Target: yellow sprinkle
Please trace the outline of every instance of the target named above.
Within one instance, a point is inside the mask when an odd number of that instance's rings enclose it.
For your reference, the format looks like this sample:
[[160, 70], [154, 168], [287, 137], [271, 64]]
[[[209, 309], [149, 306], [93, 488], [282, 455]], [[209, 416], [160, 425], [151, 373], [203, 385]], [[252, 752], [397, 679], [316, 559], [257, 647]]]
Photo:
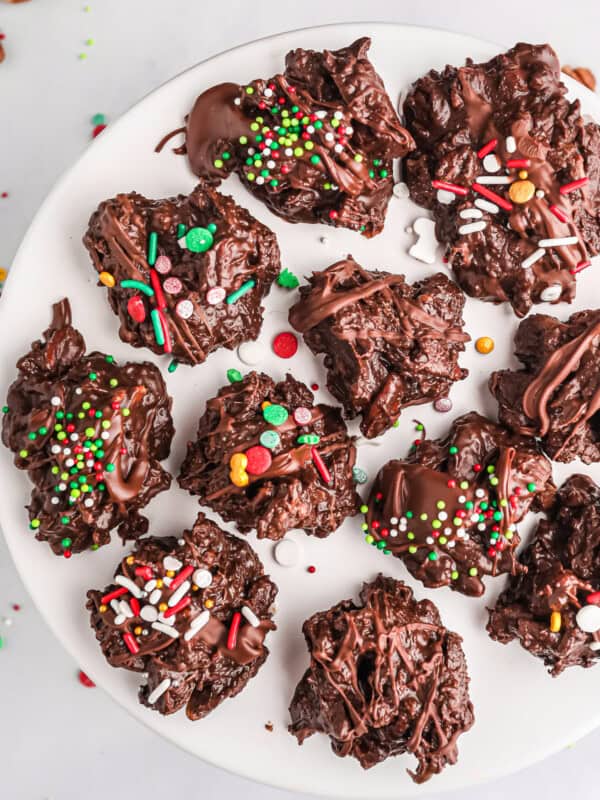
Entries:
[[80, 60], [84, 60], [87, 58], [87, 54], [82, 52], [83, 53], [79, 53], [78, 58]]
[[476, 350], [481, 354], [487, 354], [491, 353], [495, 345], [494, 340], [490, 337], [484, 336], [486, 337], [481, 337], [476, 340], [475, 345]]
[[550, 632], [559, 632], [561, 629], [562, 621], [560, 612], [556, 611], [552, 611], [550, 618]]
[[99, 279], [102, 284], [107, 287], [111, 288], [115, 286], [115, 279], [113, 275], [106, 271], [102, 271], [99, 275]]
[[105, 613], [107, 610], [107, 606], [103, 604], [102, 603], [99, 607], [99, 612], [101, 613]]
[[140, 636], [142, 633], [142, 627], [140, 626], [136, 626], [134, 629], [134, 633], [136, 636]]
[[163, 580], [161, 579], [157, 579], [156, 584], [156, 588], [162, 588], [163, 586]]
[[169, 570], [166, 572], [166, 576], [170, 578], [174, 577], [175, 576], [175, 572], [173, 570]]
[[535, 192], [535, 186], [530, 180], [520, 180], [512, 183], [509, 189], [509, 196], [512, 201], [517, 204], [523, 204], [529, 201], [533, 196]]
[[160, 603], [158, 607], [159, 609], [159, 611], [163, 612], [167, 610], [168, 606], [167, 604], [163, 602], [164, 603]]
[[135, 560], [133, 556], [129, 556], [128, 558], [127, 556], [126, 562], [128, 565], [132, 565], [133, 564]]
[[93, 46], [94, 44], [95, 43], [93, 38], [88, 38], [85, 42], [86, 45], [89, 46]]
[[6, 269], [2, 268], [0, 268], [0, 283], [3, 283], [6, 279], [8, 274]]
[[518, 172], [518, 177], [523, 180], [527, 179], [528, 177], [528, 171], [523, 169]]
[[215, 603], [215, 601], [209, 598], [204, 601], [204, 606], [208, 609], [210, 609], [214, 607]]
[[195, 592], [199, 590], [199, 587], [197, 585], [193, 584], [192, 585], [192, 591], [194, 591]]

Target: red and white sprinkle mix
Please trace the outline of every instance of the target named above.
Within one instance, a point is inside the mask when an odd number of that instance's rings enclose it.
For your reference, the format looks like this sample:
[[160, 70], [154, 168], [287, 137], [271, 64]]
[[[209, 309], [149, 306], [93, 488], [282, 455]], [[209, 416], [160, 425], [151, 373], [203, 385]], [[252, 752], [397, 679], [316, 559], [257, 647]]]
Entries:
[[209, 305], [215, 305], [220, 304], [224, 300], [226, 296], [226, 292], [224, 288], [219, 286], [215, 286], [208, 290], [206, 294], [206, 299]]

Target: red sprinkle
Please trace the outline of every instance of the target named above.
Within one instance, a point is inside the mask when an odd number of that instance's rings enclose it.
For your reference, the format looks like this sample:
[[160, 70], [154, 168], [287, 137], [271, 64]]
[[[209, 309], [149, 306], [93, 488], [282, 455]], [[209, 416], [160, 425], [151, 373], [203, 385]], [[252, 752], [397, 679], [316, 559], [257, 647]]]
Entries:
[[188, 565], [181, 569], [177, 575], [172, 579], [169, 589], [173, 591], [179, 587], [194, 571], [194, 566]]
[[311, 565], [307, 567], [307, 572], [314, 574], [316, 571], [316, 567], [312, 565]]
[[600, 604], [600, 591], [597, 591], [590, 594], [586, 597], [586, 602], [589, 604]]
[[158, 274], [153, 268], [150, 272], [150, 281], [155, 294], [156, 305], [160, 312], [166, 310], [166, 302], [160, 282]]
[[135, 575], [143, 578], [146, 580], [152, 579], [153, 575], [153, 569], [149, 566], [140, 566], [135, 568], [134, 573]]
[[21, 609], [21, 608], [20, 604], [16, 604], [16, 603], [11, 606], [13, 611], [20, 611]]
[[312, 391], [316, 391], [319, 389], [319, 385], [317, 383], [313, 383], [312, 385], [311, 383], [311, 389]]
[[473, 466], [474, 473], [475, 472], [480, 472], [482, 468], [482, 465], [478, 463]]
[[311, 446], [311, 454], [313, 462], [323, 481], [328, 485], [331, 481], [331, 475], [320, 454], [315, 446]]
[[490, 557], [494, 557], [497, 555], [496, 551], [494, 547], [490, 547], [488, 550], [488, 554]]
[[480, 159], [483, 159], [484, 157], [495, 149], [498, 143], [498, 138], [493, 138], [480, 149], [477, 154]]
[[464, 187], [448, 182], [439, 180], [432, 180], [432, 188], [448, 191], [457, 195], [466, 196], [468, 192], [468, 189]]
[[384, 538], [388, 536], [389, 534], [389, 530], [386, 528], [382, 528], [380, 532], [380, 535]]
[[238, 633], [241, 621], [241, 612], [235, 612], [233, 616], [227, 638], [227, 649], [231, 650], [236, 647]]
[[247, 460], [246, 470], [249, 474], [256, 475], [262, 474], [268, 470], [272, 462], [272, 457], [270, 451], [261, 445], [257, 445], [249, 448], [245, 453]]
[[333, 220], [338, 218], [338, 213], [336, 210], [332, 209], [329, 213], [329, 218]]
[[483, 186], [475, 182], [472, 186], [472, 188], [476, 193], [480, 194], [496, 204], [501, 208], [509, 212], [513, 208], [512, 204], [499, 195]]
[[101, 599], [101, 604], [108, 604], [112, 600], [122, 596], [128, 592], [127, 587], [120, 587], [105, 595]]
[[131, 653], [135, 655], [139, 652], [139, 647], [134, 637], [131, 633], [127, 632], [128, 633], [123, 634], [123, 640], [125, 644]]
[[137, 598], [133, 597], [132, 597], [129, 602], [130, 602], [130, 606], [135, 616], [139, 616], [140, 612], [140, 604]]
[[99, 125], [95, 126], [92, 132], [92, 138], [96, 138], [106, 127], [106, 124], [97, 124]]
[[135, 295], [129, 299], [127, 305], [127, 309], [129, 314], [136, 323], [141, 323], [145, 320], [146, 312], [143, 300], [140, 295]]
[[72, 552], [70, 549], [66, 549], [63, 553], [64, 558], [68, 559], [71, 558], [72, 554]]
[[171, 607], [166, 610], [163, 615], [165, 618], [169, 618], [185, 608], [191, 603], [191, 598], [189, 595], [182, 598], [178, 603]]
[[290, 358], [295, 355], [298, 349], [298, 343], [297, 338], [292, 332], [282, 332], [275, 337], [272, 344], [273, 351], [279, 358]]
[[379, 521], [375, 520], [372, 523], [372, 528], [376, 530], [380, 527], [380, 525]]
[[506, 167], [511, 168], [526, 168], [530, 167], [530, 160], [526, 158], [516, 158], [514, 159], [508, 159], [506, 162]]
[[558, 189], [561, 195], [568, 194], [582, 187], [587, 184], [589, 180], [586, 176], [563, 185]]
[[558, 220], [565, 223], [568, 219], [566, 214], [560, 207], [555, 204], [549, 206], [550, 210]]
[[575, 265], [577, 266], [569, 270], [570, 274], [574, 275], [589, 267], [592, 262], [588, 260], [584, 260]]
[[94, 688], [95, 684], [81, 669], [78, 674], [78, 679], [80, 683], [84, 686], [88, 688]]
[[456, 486], [456, 480], [454, 479], [449, 479], [447, 483], [448, 488], [455, 488]]

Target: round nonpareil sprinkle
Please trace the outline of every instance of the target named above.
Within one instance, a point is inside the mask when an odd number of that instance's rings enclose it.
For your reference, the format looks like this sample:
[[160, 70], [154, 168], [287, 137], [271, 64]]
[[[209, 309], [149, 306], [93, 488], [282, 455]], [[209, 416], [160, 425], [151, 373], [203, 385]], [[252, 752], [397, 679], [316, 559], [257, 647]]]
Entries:
[[494, 341], [491, 337], [485, 336], [484, 337], [480, 337], [476, 340], [475, 345], [476, 350], [481, 354], [488, 354], [492, 352], [495, 345]]

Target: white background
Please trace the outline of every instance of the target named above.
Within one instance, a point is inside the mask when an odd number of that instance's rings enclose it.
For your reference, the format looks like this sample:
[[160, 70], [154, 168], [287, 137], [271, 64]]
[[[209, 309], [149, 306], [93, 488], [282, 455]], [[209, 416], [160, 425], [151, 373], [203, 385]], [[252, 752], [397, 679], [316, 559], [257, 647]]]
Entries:
[[[202, 0], [91, 0], [89, 13], [80, 0], [36, 0], [15, 6], [0, 1], [0, 32], [5, 34], [6, 61], [0, 65], [0, 190], [10, 194], [0, 201], [0, 266], [8, 267], [31, 218], [55, 179], [73, 162], [89, 140], [92, 114], [103, 111], [111, 122], [139, 98], [181, 70], [221, 50], [261, 36], [303, 26], [368, 18], [435, 26], [475, 35], [508, 46], [518, 40], [551, 42], [565, 63], [588, 66], [600, 74], [597, 37], [600, 14], [593, 2], [446, 2], [408, 3], [379, 0], [296, 0], [247, 0], [243, 3]], [[285, 800], [290, 794], [255, 785], [216, 770], [179, 751], [132, 720], [98, 689], [84, 689], [77, 681], [77, 669], [45, 627], [27, 597], [0, 538], [0, 635], [5, 641], [0, 653], [0, 799], [5, 800], [110, 800], [192, 796], [206, 800], [235, 798]], [[599, 797], [597, 755], [600, 739], [598, 732], [546, 762], [497, 783], [461, 792], [460, 800], [545, 798], [555, 800], [569, 795], [584, 800]], [[511, 692], [509, 675], [500, 691]], [[10, 609], [13, 601], [23, 605], [18, 613]], [[458, 795], [446, 795], [447, 800], [459, 800]]]

